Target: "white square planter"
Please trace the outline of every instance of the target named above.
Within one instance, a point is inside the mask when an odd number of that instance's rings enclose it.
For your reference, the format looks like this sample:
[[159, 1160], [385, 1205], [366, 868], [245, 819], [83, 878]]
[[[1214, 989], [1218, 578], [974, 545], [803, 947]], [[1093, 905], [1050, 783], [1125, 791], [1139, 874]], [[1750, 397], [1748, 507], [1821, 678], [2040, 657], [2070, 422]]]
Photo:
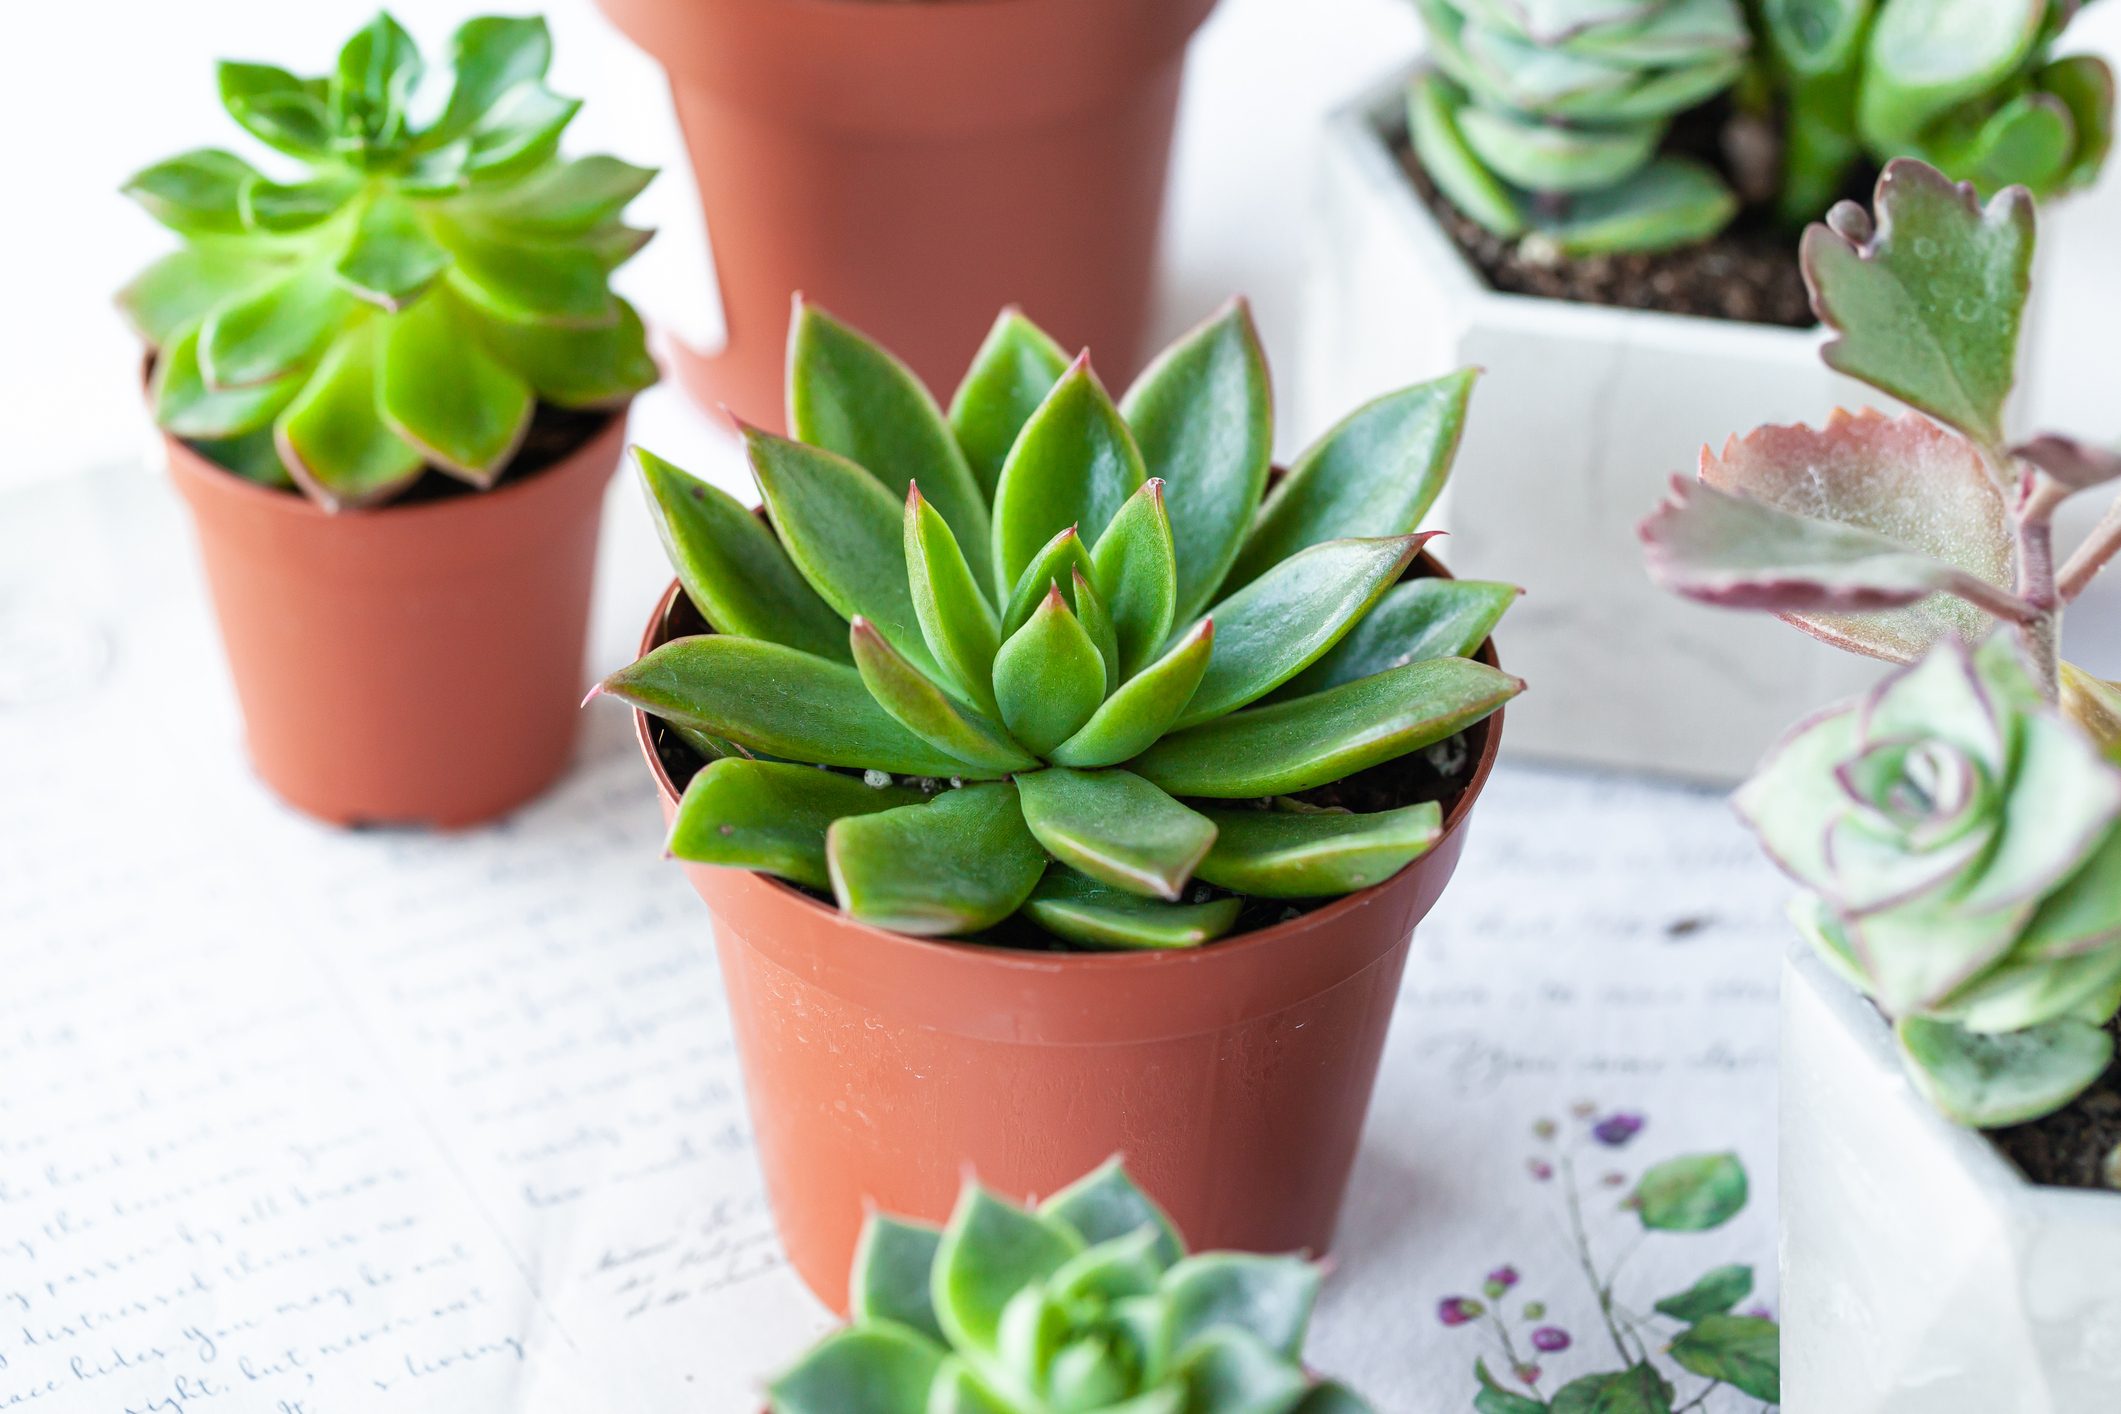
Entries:
[[2104, 1414], [2121, 1409], [2121, 1195], [2031, 1185], [1985, 1138], [1944, 1121], [1912, 1090], [1880, 1015], [1799, 945], [1784, 973], [1780, 1116], [1784, 1407], [1793, 1414]]
[[1658, 590], [1645, 577], [1635, 530], [1677, 471], [1692, 472], [1700, 447], [1765, 422], [1821, 421], [1837, 403], [1854, 407], [1883, 400], [1819, 362], [1822, 334], [1498, 293], [1470, 266], [1411, 186], [1393, 151], [1405, 132], [1404, 91], [1411, 69], [1381, 82], [1329, 119], [1306, 311], [1297, 421], [1310, 433], [1358, 401], [1468, 363], [1485, 367], [1441, 522], [1453, 535], [1440, 551], [1456, 574], [1518, 582], [1528, 593], [1505, 622], [1500, 639], [1508, 667], [1532, 685], [1510, 711], [1511, 749], [1530, 755], [1727, 782], [1750, 771], [1764, 747], [1809, 710], [1874, 682], [1878, 666], [1831, 652], [1771, 619], [1690, 605]]

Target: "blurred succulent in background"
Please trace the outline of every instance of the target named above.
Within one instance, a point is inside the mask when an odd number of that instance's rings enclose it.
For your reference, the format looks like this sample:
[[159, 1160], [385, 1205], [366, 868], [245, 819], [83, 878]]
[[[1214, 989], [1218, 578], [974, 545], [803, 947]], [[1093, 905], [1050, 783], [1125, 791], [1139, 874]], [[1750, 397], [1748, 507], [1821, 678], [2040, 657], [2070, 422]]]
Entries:
[[1828, 363], [1918, 409], [1900, 417], [1837, 411], [1824, 427], [1765, 427], [1702, 457], [1698, 484], [1675, 478], [1672, 499], [1642, 525], [1651, 574], [1674, 591], [1710, 603], [1774, 611], [1799, 628], [1849, 650], [1911, 665], [1864, 699], [1809, 720], [1779, 746], [1736, 800], [1778, 864], [1812, 892], [1798, 904], [1799, 921], [1824, 958], [1892, 1015], [1914, 1078], [1955, 1119], [1992, 1128], [2057, 1110], [2101, 1075], [2114, 1054], [2108, 1024], [2121, 1006], [2121, 713], [2121, 691], [2060, 660], [2062, 611], [2121, 549], [2121, 502], [2057, 569], [2054, 511], [2070, 495], [2121, 480], [2121, 455], [2052, 434], [2013, 444], [2004, 432], [2036, 240], [2032, 197], [2009, 187], [1988, 203], [1918, 161], [1891, 162], [1878, 184], [1876, 217], [1846, 202], [1807, 232], [1802, 253], [1818, 314], [1838, 335], [1823, 351]]
[[1761, 47], [1775, 74], [1785, 112], [1780, 213], [1791, 224], [1816, 219], [1842, 192], [1858, 162], [1917, 157], [1988, 194], [2017, 183], [2042, 199], [2090, 184], [2112, 145], [2114, 80], [2106, 61], [2087, 54], [2056, 58], [2051, 53], [2079, 0], [1761, 0]]
[[1299, 1358], [1321, 1278], [1318, 1267], [1299, 1258], [1230, 1253], [1186, 1254], [1174, 1227], [1113, 1161], [1033, 1210], [1019, 1208], [968, 1182], [948, 1225], [940, 1230], [879, 1214], [868, 1219], [856, 1258], [850, 1296], [853, 1324], [827, 1337], [769, 1388], [774, 1414], [1331, 1414], [1366, 1414], [1370, 1406], [1340, 1384], [1314, 1382]]
[[1449, 739], [1498, 710], [1523, 684], [1472, 657], [1517, 591], [1507, 585], [1404, 577], [1425, 537], [1412, 533], [1444, 483], [1473, 381], [1466, 371], [1378, 399], [1330, 430], [1270, 489], [1271, 414], [1265, 363], [1247, 308], [1236, 303], [1162, 354], [1116, 406], [1089, 369], [1015, 312], [1001, 316], [945, 414], [905, 366], [850, 327], [799, 303], [790, 340], [790, 424], [800, 440], [743, 431], [767, 519], [645, 452], [640, 467], [679, 581], [714, 633], [671, 640], [608, 679], [600, 689], [664, 720], [711, 760], [685, 788], [669, 842], [680, 859], [766, 871], [833, 895], [855, 919], [912, 934], [974, 934], [1022, 912], [1047, 932], [1086, 947], [1197, 946], [1232, 927], [1244, 897], [1317, 898], [1379, 884], [1439, 839], [1443, 812], [1432, 798], [1362, 814], [1291, 798]]
[[559, 138], [579, 107], [544, 84], [552, 46], [542, 18], [475, 17], [456, 30], [446, 66], [428, 69], [409, 34], [382, 12], [346, 43], [331, 74], [307, 79], [267, 64], [222, 62], [220, 100], [238, 125], [302, 169], [283, 182], [224, 149], [197, 149], [141, 170], [124, 190], [186, 242], [127, 286], [119, 302], [156, 354], [151, 393], [156, 421], [231, 469], [269, 484], [295, 484], [328, 509], [381, 503], [405, 490], [431, 465], [475, 487], [489, 487], [508, 466], [540, 402], [567, 409], [617, 406], [655, 379], [638, 314], [609, 288], [609, 275], [648, 239], [620, 215], [654, 173], [605, 156], [561, 160]]
[[1504, 238], [1532, 237], [1562, 256], [1665, 248], [1703, 241], [1720, 231], [1738, 211], [1738, 198], [1707, 163], [1661, 151], [1672, 117], [1723, 92], [1742, 74], [1751, 42], [1739, 0], [1414, 0], [1430, 32], [1433, 68], [1416, 79], [1409, 93], [1410, 141], [1432, 181], [1462, 212]]

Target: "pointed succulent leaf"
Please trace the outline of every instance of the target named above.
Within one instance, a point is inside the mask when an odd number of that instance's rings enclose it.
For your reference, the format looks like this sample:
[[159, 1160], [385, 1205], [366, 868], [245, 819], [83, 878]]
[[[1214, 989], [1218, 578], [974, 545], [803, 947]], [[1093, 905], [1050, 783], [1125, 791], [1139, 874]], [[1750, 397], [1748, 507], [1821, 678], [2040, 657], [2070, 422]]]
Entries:
[[1215, 644], [1206, 674], [1176, 725], [1182, 728], [1218, 717], [1258, 699], [1312, 664], [1339, 640], [1401, 576], [1426, 536], [1403, 535], [1368, 539], [1333, 540], [1308, 547], [1280, 562], [1214, 606]]
[[1167, 1214], [1127, 1173], [1120, 1158], [1116, 1156], [1043, 1201], [1040, 1213], [1065, 1223], [1093, 1247], [1149, 1231], [1154, 1238], [1149, 1253], [1158, 1272], [1168, 1268], [1184, 1256], [1184, 1244]]
[[[1265, 356], [1247, 303], [1238, 298], [1162, 352], [1129, 388], [1119, 407], [1139, 446], [1148, 474], [1163, 481], [1170, 523], [1186, 548], [1176, 565], [1176, 616], [1195, 614], [1221, 584], [1244, 541], [1266, 486], [1272, 458], [1272, 406]], [[1133, 661], [1142, 662], [1162, 643], [1161, 635], [1141, 647]]]
[[2043, 434], [2013, 448], [2013, 456], [2034, 465], [2070, 491], [2082, 491], [2121, 478], [2121, 452], [2057, 434]]
[[290, 156], [312, 159], [327, 151], [332, 137], [326, 105], [296, 76], [283, 68], [265, 64], [223, 61], [216, 66], [217, 85], [222, 106], [236, 122], [267, 145]]
[[1075, 869], [1113, 887], [1149, 897], [1176, 900], [1215, 838], [1215, 825], [1142, 778], [1124, 770], [1081, 771], [1057, 767], [1017, 777], [1025, 822], [1047, 852]]
[[378, 325], [372, 320], [343, 332], [325, 353], [316, 370], [274, 424], [280, 456], [298, 483], [330, 510], [373, 504], [399, 493], [419, 477], [426, 461], [422, 453], [383, 424], [376, 407]]
[[[1800, 425], [1764, 427], [1727, 442], [1720, 457], [1703, 449], [1699, 472], [1703, 483], [1814, 520], [1831, 520], [1872, 534], [2001, 589], [2013, 581], [2014, 550], [2002, 496], [1973, 447], [1918, 416], [1835, 411], [1821, 430]], [[1987, 612], [1951, 595], [1921, 599], [1903, 609], [1860, 615], [1801, 610], [1788, 616], [1792, 624], [1838, 647], [1884, 658], [1910, 662], [1945, 635], [1970, 643], [1985, 636], [1994, 623]]]
[[1682, 156], [1668, 155], [1656, 158], [1616, 184], [1576, 196], [1562, 218], [1538, 221], [1540, 237], [1562, 256], [1581, 258], [1611, 253], [1657, 251], [1699, 244], [1724, 229], [1738, 212], [1740, 202], [1723, 178], [1707, 164]]
[[976, 773], [905, 728], [874, 701], [855, 668], [770, 642], [715, 634], [672, 640], [605, 679], [599, 690], [673, 723], [724, 738], [750, 750], [790, 760], [908, 775], [941, 776]]
[[988, 713], [998, 713], [992, 686], [993, 661], [999, 645], [999, 626], [978, 577], [971, 568], [947, 522], [912, 483], [908, 488], [905, 515], [904, 544], [910, 593], [923, 638], [946, 680], [965, 698]]
[[[1090, 1246], [1059, 1269], [1047, 1284], [1050, 1292], [1063, 1304], [1078, 1304], [1087, 1301], [1106, 1303], [1152, 1295], [1169, 1263], [1158, 1259], [1157, 1251], [1160, 1235], [1153, 1226], [1145, 1226]], [[1040, 1212], [1049, 1212], [1049, 1205], [1041, 1205]]]
[[618, 316], [607, 326], [580, 328], [506, 318], [445, 291], [470, 320], [482, 340], [532, 384], [541, 399], [563, 408], [588, 409], [617, 406], [656, 380], [656, 369], [646, 347], [645, 330], [638, 312], [624, 299], [615, 300]]
[[259, 179], [245, 183], [240, 195], [244, 225], [253, 232], [278, 234], [309, 231], [340, 212], [361, 190], [359, 179], [349, 172], [331, 172], [309, 180], [285, 184]]
[[1012, 306], [1001, 313], [987, 335], [952, 400], [948, 420], [983, 495], [991, 502], [1007, 455], [1025, 423], [1069, 367], [1070, 360], [1061, 346]]
[[1168, 652], [1113, 691], [1076, 733], [1044, 754], [1057, 765], [1084, 768], [1118, 765], [1136, 756], [1162, 738], [1190, 700], [1206, 670], [1213, 650], [1213, 620], [1203, 620], [1175, 643]]
[[2106, 1023], [2121, 1006], [2121, 950], [2096, 948], [2090, 952], [2041, 962], [2016, 950], [1925, 1014], [1934, 1019], [1948, 1021], [1973, 1034], [2018, 1033], [2062, 1018]]
[[1024, 625], [1005, 640], [995, 656], [994, 688], [1004, 723], [1014, 738], [1034, 753], [1045, 754], [1086, 724], [1104, 699], [1106, 690], [1104, 658], [1055, 586]]
[[1428, 577], [1397, 583], [1323, 656], [1275, 692], [1276, 699], [1312, 693], [1390, 668], [1434, 657], [1472, 657], [1523, 590], [1505, 583]]
[[1177, 587], [1175, 546], [1161, 479], [1152, 478], [1130, 497], [1103, 532], [1091, 552], [1092, 580], [1111, 610], [1118, 638], [1119, 662], [1116, 682], [1131, 677], [1164, 646], [1175, 620]]
[[383, 321], [375, 401], [384, 422], [430, 463], [473, 486], [491, 486], [515, 455], [534, 415], [535, 395], [527, 382], [465, 332], [444, 300], [424, 300]]
[[273, 427], [263, 426], [252, 432], [226, 439], [200, 439], [193, 442], [195, 450], [212, 462], [244, 478], [279, 489], [293, 489], [294, 482], [279, 454]]
[[988, 576], [989, 519], [986, 500], [939, 406], [912, 371], [869, 338], [809, 303], [797, 302], [789, 337], [788, 414], [791, 433], [801, 441], [837, 454], [870, 472], [897, 501], [914, 481], [950, 526], [976, 573]]
[[1682, 1156], [1653, 1166], [1640, 1178], [1633, 1195], [1643, 1227], [1656, 1231], [1693, 1232], [1709, 1230], [1725, 1224], [1743, 1208], [1748, 1196], [1748, 1183], [1744, 1169], [1734, 1154]]
[[2060, 1109], [2098, 1079], [2112, 1062], [2115, 1043], [2105, 1027], [2075, 1019], [2056, 1020], [2028, 1030], [1984, 1036], [1934, 1018], [1909, 1016], [1897, 1022], [1896, 1033], [1910, 1074], [1919, 1090], [1949, 1118], [1968, 1127], [1991, 1129], [2029, 1122]]
[[1231, 896], [1198, 903], [1173, 903], [1112, 887], [1060, 866], [1050, 872], [1025, 905], [1025, 913], [1048, 932], [1084, 948], [1104, 950], [1165, 950], [1197, 947], [1224, 935], [1236, 921], [1243, 901]]
[[1021, 628], [1053, 589], [1058, 588], [1072, 606], [1075, 575], [1079, 572], [1089, 576], [1093, 571], [1093, 562], [1075, 527], [1069, 526], [1056, 533], [1024, 569], [1008, 597], [1001, 616], [1001, 633], [1006, 637]]
[[335, 267], [339, 279], [352, 294], [387, 311], [400, 312], [446, 270], [452, 261], [449, 253], [427, 232], [410, 203], [381, 194], [364, 205], [350, 245]]
[[910, 588], [901, 504], [875, 477], [844, 457], [747, 426], [742, 431], [750, 465], [779, 538], [797, 569], [842, 618], [868, 617], [894, 648], [925, 672], [936, 668], [921, 631]]
[[1505, 109], [1468, 108], [1458, 115], [1459, 127], [1467, 146], [1488, 169], [1517, 187], [1535, 191], [1586, 193], [1618, 183], [1644, 167], [1655, 154], [1667, 124], [1656, 118], [1596, 127], [1556, 125]]
[[1672, 1342], [1671, 1355], [1675, 1363], [1694, 1374], [1730, 1385], [1740, 1392], [1772, 1405], [1780, 1403], [1780, 1330], [1773, 1321], [1759, 1317], [1717, 1314], [1699, 1319]]
[[1106, 684], [1119, 683], [1119, 639], [1111, 611], [1093, 585], [1078, 567], [1071, 572], [1072, 587], [1069, 597], [1085, 632], [1097, 648], [1104, 663]]
[[260, 260], [254, 254], [197, 244], [174, 251], [151, 264], [119, 293], [116, 301], [136, 331], [149, 346], [161, 350], [185, 330], [194, 328], [213, 307], [272, 277], [280, 267]]
[[1011, 1404], [986, 1383], [972, 1366], [961, 1358], [953, 1356], [945, 1362], [933, 1385], [923, 1414], [1017, 1414]]
[[[947, 789], [926, 802], [836, 821], [827, 833], [827, 856], [838, 906], [858, 920], [884, 929], [925, 936], [970, 934], [992, 926], [1013, 914], [1034, 889], [1046, 866], [1046, 857], [1024, 824], [1014, 785], [1003, 782]], [[938, 1307], [946, 1331], [954, 1331], [938, 1289]], [[938, 1281], [949, 1259], [946, 1253], [938, 1259]]]
[[1300, 1353], [1322, 1278], [1317, 1265], [1297, 1257], [1256, 1255], [1236, 1252], [1213, 1252], [1187, 1257], [1172, 1268], [1162, 1283], [1173, 1303], [1179, 1348], [1185, 1349], [1215, 1330], [1238, 1330], [1257, 1339], [1268, 1348], [1293, 1361]]
[[1005, 590], [1016, 585], [1027, 566], [1058, 532], [1072, 525], [1085, 537], [1094, 540], [1146, 478], [1141, 453], [1120, 414], [1090, 368], [1086, 355], [1076, 360], [1026, 422], [1006, 460], [995, 495], [993, 529], [995, 584]]
[[310, 363], [346, 321], [353, 300], [338, 284], [328, 267], [312, 265], [298, 268], [274, 281], [258, 286], [215, 307], [201, 327], [200, 361], [208, 382], [216, 388], [230, 388], [269, 381]]
[[436, 215], [430, 218], [433, 229], [449, 248], [453, 261], [446, 275], [452, 288], [502, 319], [558, 324], [576, 329], [607, 326], [618, 318], [617, 302], [609, 287], [609, 271], [596, 252], [579, 243], [527, 242], [498, 227]]
[[453, 83], [443, 116], [424, 137], [429, 144], [444, 143], [469, 131], [507, 93], [545, 77], [553, 53], [548, 27], [542, 17], [480, 16], [465, 21], [452, 35], [450, 66]]
[[1404, 535], [1415, 529], [1441, 491], [1457, 448], [1475, 373], [1463, 370], [1383, 397], [1360, 408], [1329, 431], [1303, 453], [1268, 498], [1224, 588], [1224, 593], [1250, 582], [1306, 547], [1342, 537]]
[[1045, 1282], [1085, 1248], [1084, 1240], [1064, 1222], [1016, 1207], [975, 1183], [967, 1185], [946, 1227], [934, 1270], [933, 1289], [937, 1314], [954, 1347], [962, 1351], [990, 1354], [998, 1351], [1003, 1313], [1011, 1299], [1024, 1289]]
[[1994, 91], [2023, 65], [2039, 39], [2049, 0], [1884, 0], [1867, 43], [1859, 112], [1862, 131], [1874, 149], [1892, 153], [1918, 141], [1934, 120], [1961, 103]]
[[350, 38], [341, 49], [330, 92], [338, 115], [356, 125], [365, 139], [373, 143], [393, 141], [403, 118], [403, 102], [425, 69], [414, 40], [388, 12], [379, 11], [370, 22]]
[[1750, 1266], [1733, 1264], [1716, 1268], [1706, 1274], [1685, 1291], [1657, 1300], [1655, 1310], [1676, 1320], [1690, 1324], [1709, 1316], [1728, 1312], [1754, 1290], [1754, 1272]]
[[239, 234], [244, 228], [241, 194], [247, 184], [261, 179], [255, 168], [238, 156], [220, 149], [197, 149], [146, 167], [129, 178], [122, 189], [159, 222], [181, 235], [195, 237]]
[[1238, 1414], [1287, 1414], [1309, 1389], [1309, 1381], [1300, 1367], [1245, 1331], [1224, 1327], [1212, 1330], [1180, 1351], [1179, 1371], [1192, 1396], [1188, 1408]]
[[807, 1354], [797, 1365], [768, 1386], [774, 1414], [929, 1414], [928, 1393], [946, 1356], [943, 1348], [914, 1331], [887, 1323], [836, 1332]]
[[997, 726], [960, 705], [888, 644], [872, 623], [858, 616], [851, 626], [850, 639], [854, 661], [872, 697], [901, 724], [972, 771], [997, 776], [1037, 767], [1038, 761]]
[[540, 81], [532, 80], [517, 85], [502, 95], [471, 129], [465, 167], [471, 176], [486, 181], [521, 175], [555, 156], [561, 135], [581, 107], [581, 101], [560, 96]]
[[1336, 811], [1214, 810], [1205, 812], [1218, 831], [1214, 845], [1194, 872], [1200, 880], [1253, 897], [1294, 898], [1338, 896], [1380, 883], [1432, 848], [1441, 835], [1441, 808], [1436, 802], [1426, 802], [1368, 815]]
[[2039, 902], [2069, 879], [2121, 818], [2121, 773], [2109, 768], [2088, 736], [2058, 715], [2035, 710], [2017, 722], [2009, 794], [1997, 809], [2001, 827], [1978, 876], [1953, 895], [1953, 907], [1977, 914]]
[[1964, 432], [1995, 456], [2004, 448], [2003, 411], [2012, 387], [2029, 286], [2034, 240], [2033, 202], [2023, 190], [2005, 190], [1984, 207], [1971, 187], [1956, 186], [1929, 166], [1905, 159], [1889, 162], [1876, 188], [1876, 221], [1852, 202], [1836, 207], [1827, 224], [1814, 224], [1805, 234], [1801, 255], [1816, 310], [1837, 335], [1822, 351], [1827, 363]]
[[1055, 1408], [1109, 1411], [1137, 1381], [1125, 1354], [1110, 1336], [1100, 1334], [1075, 1337], [1058, 1350], [1048, 1375], [1048, 1391]]
[[150, 387], [150, 398], [157, 423], [176, 435], [189, 438], [231, 438], [268, 427], [302, 387], [303, 379], [296, 373], [266, 382], [228, 389], [215, 389], [207, 384], [198, 357], [199, 330], [194, 325], [164, 347], [156, 361]]
[[594, 155], [551, 166], [520, 183], [490, 193], [475, 188], [469, 199], [483, 220], [514, 226], [543, 237], [581, 235], [619, 218], [625, 207], [657, 176], [656, 169], [637, 166], [607, 155]]
[[658, 534], [689, 600], [719, 633], [776, 643], [842, 662], [852, 661], [846, 625], [803, 578], [770, 530], [731, 496], [637, 446], [632, 449]]
[[1524, 687], [1520, 680], [1469, 659], [1439, 658], [1392, 669], [1306, 697], [1246, 709], [1166, 737], [1130, 763], [1133, 770], [1173, 795], [1218, 798], [1246, 798], [1304, 791], [1450, 737], [1489, 716]]
[[1523, 234], [1528, 224], [1523, 202], [1472, 151], [1461, 121], [1470, 110], [1463, 89], [1440, 74], [1427, 71], [1416, 78], [1408, 89], [1409, 140], [1423, 170], [1455, 207], [1492, 233], [1510, 240]]
[[892, 1322], [918, 1332], [941, 1345], [947, 1343], [933, 1306], [932, 1276], [942, 1237], [940, 1229], [878, 1212], [867, 1217], [856, 1251], [849, 1292], [850, 1316], [856, 1323]]
[[835, 820], [920, 802], [920, 793], [903, 787], [869, 785], [862, 777], [807, 766], [730, 757], [709, 762], [687, 785], [673, 819], [666, 849], [672, 856], [693, 862], [763, 871], [815, 889], [829, 888], [825, 846], [827, 829]]

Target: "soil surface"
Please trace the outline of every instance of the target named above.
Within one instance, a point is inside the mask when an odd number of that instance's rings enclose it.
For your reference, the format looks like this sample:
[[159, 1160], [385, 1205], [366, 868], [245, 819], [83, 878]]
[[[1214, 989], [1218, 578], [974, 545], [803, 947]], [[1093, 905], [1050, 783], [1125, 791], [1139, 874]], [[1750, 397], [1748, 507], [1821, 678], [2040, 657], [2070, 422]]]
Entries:
[[[2121, 1188], [2121, 1161], [2110, 1167], [2109, 1159], [2121, 1160], [2121, 1062], [2114, 1064], [2103, 1078], [2063, 1110], [2032, 1123], [1992, 1132], [1988, 1137], [2035, 1183], [2048, 1186], [2086, 1188]], [[2121, 1040], [2121, 1018], [2111, 1024]]]
[[[1797, 328], [1811, 328], [1816, 322], [1797, 258], [1798, 236], [1756, 208], [1747, 208], [1721, 235], [1704, 244], [1667, 251], [1618, 254], [1549, 262], [1527, 255], [1519, 242], [1496, 236], [1460, 212], [1431, 183], [1401, 131], [1395, 135], [1397, 157], [1413, 185], [1455, 243], [1494, 288], [1504, 292], [1612, 306]], [[1726, 117], [1714, 107], [1683, 116], [1675, 124], [1666, 149], [1698, 156], [1729, 173], [1721, 151]]]

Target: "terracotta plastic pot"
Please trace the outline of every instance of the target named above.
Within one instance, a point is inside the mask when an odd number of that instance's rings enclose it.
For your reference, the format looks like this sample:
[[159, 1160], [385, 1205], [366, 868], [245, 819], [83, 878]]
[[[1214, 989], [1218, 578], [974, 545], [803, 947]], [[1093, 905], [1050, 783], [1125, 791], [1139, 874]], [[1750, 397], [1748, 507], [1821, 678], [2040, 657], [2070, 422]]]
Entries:
[[[946, 1218], [968, 1168], [994, 1189], [1020, 1198], [1053, 1192], [1116, 1153], [1170, 1212], [1192, 1247], [1325, 1253], [1334, 1233], [1415, 925], [1438, 899], [1460, 858], [1467, 819], [1492, 767], [1500, 740], [1501, 714], [1477, 728], [1478, 766], [1432, 851], [1388, 881], [1280, 925], [1183, 952], [1129, 954], [1048, 954], [916, 939], [867, 926], [766, 875], [687, 864], [688, 877], [709, 906], [769, 1199], [789, 1261], [819, 1299], [843, 1312], [853, 1247], [870, 1208], [936, 1221]], [[657, 723], [637, 712], [637, 726], [667, 817], [679, 796], [659, 753]], [[652, 618], [643, 653], [666, 639], [675, 584]]]
[[1141, 352], [1185, 45], [1214, 0], [598, 0], [610, 18], [665, 67], [707, 218], [728, 342], [713, 356], [678, 348], [677, 371], [695, 398], [779, 428], [790, 295], [798, 290], [890, 346], [933, 388], [952, 389], [1001, 306], [1014, 301], [1070, 348], [1095, 348], [1105, 380], [1117, 387], [1133, 374]]
[[578, 724], [588, 611], [604, 491], [624, 445], [625, 416], [619, 412], [563, 460], [493, 490], [428, 502], [330, 514], [300, 495], [259, 486], [209, 462], [175, 438], [164, 437], [172, 475], [192, 514], [255, 769], [291, 805], [328, 823], [467, 826], [500, 816], [539, 793], [567, 767]]

